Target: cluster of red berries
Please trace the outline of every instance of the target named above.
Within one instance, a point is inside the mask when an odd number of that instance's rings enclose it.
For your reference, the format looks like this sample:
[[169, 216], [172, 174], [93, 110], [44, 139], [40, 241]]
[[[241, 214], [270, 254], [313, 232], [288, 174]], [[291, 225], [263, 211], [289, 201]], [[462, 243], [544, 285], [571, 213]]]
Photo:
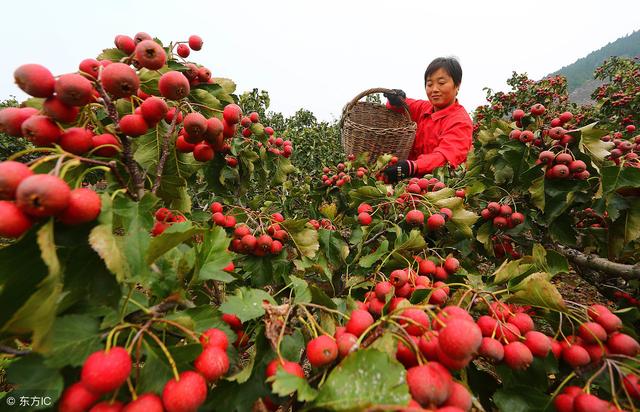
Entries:
[[514, 259], [519, 259], [522, 255], [515, 249], [515, 243], [511, 237], [502, 233], [501, 235], [492, 235], [491, 240], [493, 245], [493, 249], [494, 253], [497, 258], [501, 258], [507, 255]]
[[168, 209], [163, 207], [156, 210], [154, 215], [155, 221], [151, 231], [151, 235], [155, 237], [161, 234], [169, 227], [173, 224], [188, 221], [183, 215], [179, 214], [175, 214]]
[[[584, 392], [583, 388], [576, 386], [566, 386], [563, 390], [554, 400], [554, 405], [557, 412], [597, 412], [601, 411], [606, 412], [613, 412], [622, 411], [614, 404], [602, 399], [591, 393]], [[628, 374], [622, 381], [629, 394], [635, 398], [640, 400], [640, 386], [638, 386], [637, 375]]]
[[160, 396], [151, 392], [140, 395], [126, 405], [119, 401], [105, 401], [95, 404], [102, 396], [118, 389], [128, 379], [132, 366], [131, 357], [125, 348], [117, 346], [105, 351], [98, 351], [91, 354], [83, 364], [80, 381], [70, 386], [63, 392], [58, 409], [63, 412], [84, 410], [99, 411], [125, 410], [131, 412], [156, 411], [181, 412], [187, 410], [196, 410], [206, 399], [209, 384], [216, 381], [227, 373], [229, 368], [229, 359], [227, 354], [228, 340], [226, 334], [218, 329], [209, 329], [199, 337], [204, 351], [194, 360], [195, 371], [184, 371], [179, 374], [179, 379], [173, 378], [166, 383]]
[[333, 186], [340, 187], [347, 183], [351, 181], [351, 176], [345, 170], [346, 167], [344, 163], [338, 163], [336, 167], [335, 174], [332, 176], [327, 175], [333, 172], [329, 167], [323, 167], [323, 174], [321, 178], [325, 186]]
[[633, 295], [627, 292], [617, 290], [613, 294], [614, 297], [624, 302], [623, 305], [640, 307], [640, 299], [638, 299]]
[[223, 205], [219, 202], [213, 202], [210, 207], [210, 211], [212, 212], [212, 221], [218, 226], [226, 228], [235, 228], [237, 221], [234, 215], [225, 215]]
[[[253, 233], [249, 227], [245, 224], [239, 225], [235, 228], [232, 241], [229, 248], [234, 252], [259, 256], [264, 256], [267, 254], [277, 255], [283, 250], [283, 243], [288, 240], [289, 236], [287, 231], [281, 228], [280, 224], [274, 223], [267, 228], [267, 233], [258, 234], [257, 232]], [[278, 212], [272, 215], [281, 216]]]
[[330, 220], [326, 218], [323, 218], [319, 221], [315, 219], [311, 219], [308, 221], [308, 225], [312, 227], [313, 229], [318, 230], [321, 228], [328, 230], [336, 230], [336, 228]]
[[538, 159], [536, 160], [536, 164], [541, 164], [546, 166], [546, 170], [545, 177], [548, 179], [567, 179], [572, 178], [580, 180], [585, 180], [589, 178], [590, 174], [584, 161], [578, 159], [574, 159], [572, 152], [568, 150], [563, 151], [557, 154], [550, 150], [545, 150], [540, 153]]
[[[607, 142], [611, 141], [615, 144], [615, 148], [612, 149], [608, 158], [618, 165], [622, 163], [626, 166], [631, 167], [640, 167], [640, 135], [627, 139], [624, 138], [623, 133], [619, 132], [614, 132], [613, 138], [609, 135], [603, 136], [600, 140]], [[631, 130], [631, 133], [635, 132], [635, 125], [627, 125], [627, 131]]]
[[91, 189], [85, 188], [71, 189], [65, 181], [56, 176], [45, 174], [35, 174], [25, 164], [13, 161], [0, 162], [0, 237], [17, 238], [29, 230], [36, 219], [54, 216], [61, 222], [67, 225], [75, 225], [90, 222], [97, 218], [101, 209], [101, 200], [98, 194]]
[[511, 229], [521, 224], [525, 221], [525, 217], [522, 213], [514, 212], [511, 206], [494, 201], [488, 203], [486, 208], [481, 211], [481, 217], [485, 220], [490, 220], [495, 228], [500, 229]]
[[[183, 153], [187, 153], [191, 152], [196, 160], [203, 162], [211, 161], [217, 152], [228, 153], [230, 146], [227, 140], [233, 137], [236, 133], [238, 124], [242, 116], [241, 108], [235, 104], [228, 104], [223, 110], [223, 116], [222, 120], [215, 117], [208, 118], [197, 112], [193, 112], [186, 115], [182, 123], [183, 127], [180, 131], [176, 143], [176, 149]], [[227, 157], [227, 164], [233, 168], [237, 164], [237, 159], [233, 157]]]
[[199, 51], [202, 47], [203, 41], [200, 36], [195, 35], [191, 35], [187, 42], [178, 42], [176, 51], [180, 57], [187, 58], [190, 54], [191, 50]]
[[596, 211], [591, 208], [586, 208], [586, 209], [579, 211], [576, 213], [579, 219], [575, 226], [578, 228], [584, 228], [588, 227], [595, 228], [605, 228], [608, 226], [606, 218], [608, 217], [608, 212], [604, 211], [602, 215], [598, 214]]
[[265, 128], [265, 133], [271, 133], [267, 141], [267, 151], [277, 156], [282, 156], [286, 158], [289, 158], [293, 152], [293, 146], [291, 140], [285, 140], [281, 137], [273, 137], [273, 129], [269, 128]]

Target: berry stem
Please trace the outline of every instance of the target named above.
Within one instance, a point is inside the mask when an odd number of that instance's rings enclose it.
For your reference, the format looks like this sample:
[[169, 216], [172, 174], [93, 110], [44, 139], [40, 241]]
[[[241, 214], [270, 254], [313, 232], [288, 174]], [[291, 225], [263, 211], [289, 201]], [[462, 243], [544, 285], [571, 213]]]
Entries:
[[191, 330], [173, 321], [165, 319], [153, 319], [154, 322], [162, 322], [177, 328], [178, 329], [182, 330], [182, 331], [196, 342], [199, 343], [199, 339], [197, 335]]
[[179, 381], [179, 375], [175, 361], [171, 355], [167, 348], [161, 340], [152, 332], [148, 330], [143, 331], [152, 338], [158, 345], [163, 352], [169, 363], [173, 373], [176, 381]]

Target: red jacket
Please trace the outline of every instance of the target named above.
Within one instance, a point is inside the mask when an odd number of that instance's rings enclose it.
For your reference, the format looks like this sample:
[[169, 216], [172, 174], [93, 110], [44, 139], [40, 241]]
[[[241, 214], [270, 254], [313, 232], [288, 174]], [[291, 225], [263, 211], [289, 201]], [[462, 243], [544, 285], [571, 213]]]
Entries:
[[[447, 108], [434, 112], [432, 104], [428, 101], [407, 98], [406, 100], [412, 120], [417, 123], [416, 136], [408, 160], [414, 160], [417, 170], [416, 175], [424, 175], [439, 167], [448, 163], [454, 167], [456, 167], [464, 162], [472, 145], [472, 136], [473, 126], [471, 118], [463, 107], [456, 101]], [[387, 102], [387, 107], [400, 113], [403, 109], [392, 106]]]

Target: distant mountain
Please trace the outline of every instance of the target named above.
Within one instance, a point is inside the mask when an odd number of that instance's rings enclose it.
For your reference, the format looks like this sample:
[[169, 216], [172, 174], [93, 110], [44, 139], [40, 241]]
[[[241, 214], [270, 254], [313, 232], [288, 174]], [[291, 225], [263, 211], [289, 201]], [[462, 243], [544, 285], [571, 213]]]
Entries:
[[571, 101], [582, 104], [590, 102], [590, 95], [601, 83], [593, 79], [593, 74], [596, 68], [606, 59], [612, 56], [625, 56], [629, 57], [640, 56], [640, 29], [624, 37], [620, 38], [593, 52], [571, 64], [549, 75], [562, 75], [566, 77], [568, 82], [568, 89]]

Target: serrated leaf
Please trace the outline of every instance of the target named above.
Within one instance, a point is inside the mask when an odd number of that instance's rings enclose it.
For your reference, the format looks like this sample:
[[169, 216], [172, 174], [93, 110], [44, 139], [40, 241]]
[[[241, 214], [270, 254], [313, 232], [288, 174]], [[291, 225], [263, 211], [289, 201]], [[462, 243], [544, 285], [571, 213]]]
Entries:
[[309, 285], [309, 289], [311, 293], [313, 303], [321, 305], [331, 309], [336, 309], [336, 305], [323, 290], [314, 285]]
[[578, 147], [580, 151], [588, 155], [596, 163], [602, 164], [607, 156], [610, 154], [610, 150], [616, 145], [612, 142], [605, 142], [599, 139], [609, 133], [607, 131], [595, 128], [596, 123], [592, 123], [576, 130], [580, 132], [580, 138], [578, 143]]
[[485, 250], [493, 256], [493, 250], [490, 238], [491, 230], [491, 226], [492, 228], [491, 222], [488, 221], [481, 225], [477, 232], [476, 237], [477, 240], [484, 245]]
[[526, 256], [520, 259], [511, 261], [506, 259], [501, 265], [494, 273], [494, 284], [500, 284], [522, 275], [528, 271], [533, 265], [533, 261], [530, 257]]
[[319, 243], [325, 256], [330, 264], [337, 267], [345, 263], [345, 260], [349, 253], [349, 248], [346, 242], [342, 238], [338, 231], [332, 230], [321, 229], [317, 231], [319, 239]]
[[380, 244], [377, 248], [375, 252], [372, 253], [365, 256], [361, 257], [358, 263], [359, 266], [365, 268], [369, 268], [380, 259], [388, 252], [389, 241], [385, 239]]
[[309, 286], [306, 281], [295, 276], [289, 276], [293, 287], [294, 293], [294, 302], [299, 303], [307, 303], [311, 302], [311, 291], [309, 290]]
[[271, 295], [264, 291], [259, 289], [250, 289], [245, 287], [241, 287], [236, 290], [236, 294], [228, 297], [227, 301], [220, 306], [220, 310], [224, 313], [230, 314], [234, 314], [239, 317], [242, 322], [258, 318], [264, 315], [265, 311], [263, 307], [263, 301], [267, 301], [272, 304], [276, 304]]
[[73, 314], [57, 318], [52, 328], [52, 350], [48, 356], [46, 362], [48, 366], [56, 368], [61, 368], [68, 365], [76, 367], [81, 365], [89, 355], [95, 351], [102, 349], [101, 336], [98, 320], [91, 316]]
[[426, 242], [420, 231], [416, 229], [414, 229], [409, 233], [409, 237], [399, 245], [396, 245], [394, 249], [395, 252], [411, 251], [421, 250], [426, 247]]
[[541, 210], [541, 211], [545, 209], [545, 193], [544, 180], [545, 182], [544, 175], [540, 177], [533, 180], [531, 186], [527, 190], [531, 196], [531, 200], [534, 206]]
[[375, 405], [396, 406], [406, 406], [410, 399], [404, 367], [389, 355], [376, 349], [368, 348], [351, 353], [339, 364], [332, 370], [324, 384], [320, 387], [317, 397], [311, 406], [330, 411], [362, 411]]
[[528, 276], [514, 288], [515, 294], [510, 296], [508, 300], [514, 302], [561, 311], [567, 311], [563, 298], [554, 285], [549, 282], [549, 275], [544, 272], [537, 272]]
[[214, 226], [211, 230], [205, 232], [202, 243], [197, 248], [195, 276], [194, 280], [205, 280], [210, 279], [228, 282], [235, 280], [231, 275], [223, 270], [232, 260], [231, 254], [227, 251], [230, 241], [224, 229], [218, 226]]
[[192, 238], [196, 234], [204, 232], [204, 230], [193, 226], [192, 222], [182, 222], [178, 223], [175, 223], [170, 226], [161, 234], [152, 239], [149, 245], [145, 259], [148, 264], [152, 264], [156, 259], [168, 251], [187, 240]]
[[310, 258], [314, 258], [318, 250], [319, 250], [318, 231], [310, 228], [305, 228], [297, 232], [291, 232], [291, 238], [302, 255]]
[[306, 402], [314, 400], [318, 394], [318, 391], [309, 385], [306, 379], [300, 377], [289, 373], [280, 368], [277, 371], [275, 376], [269, 380], [272, 381], [272, 391], [279, 396], [288, 396], [294, 393], [297, 393], [297, 399], [301, 402]]
[[103, 224], [94, 227], [89, 236], [89, 243], [94, 251], [101, 257], [109, 271], [116, 275], [117, 282], [122, 282], [127, 277], [128, 267], [124, 257], [116, 239], [112, 232], [111, 224]]
[[116, 62], [127, 56], [123, 52], [116, 48], [107, 48], [109, 49], [104, 49], [100, 55], [98, 55], [97, 60], [109, 60], [113, 62]]
[[606, 194], [618, 189], [627, 188], [640, 188], [640, 168], [629, 167], [609, 166], [601, 169], [602, 185], [603, 192]]

